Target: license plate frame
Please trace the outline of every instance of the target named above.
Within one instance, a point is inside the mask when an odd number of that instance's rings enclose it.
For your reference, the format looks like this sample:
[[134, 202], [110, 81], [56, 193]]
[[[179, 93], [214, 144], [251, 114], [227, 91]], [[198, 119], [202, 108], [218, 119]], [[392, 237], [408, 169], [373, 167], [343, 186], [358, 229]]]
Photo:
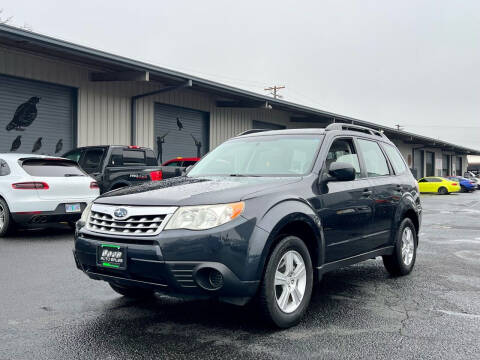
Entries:
[[79, 203], [67, 203], [69, 204], [65, 204], [65, 212], [68, 213], [80, 213], [81, 211], [81, 204]]
[[98, 244], [97, 247], [97, 266], [104, 268], [112, 269], [117, 270], [125, 270], [127, 266], [127, 247], [122, 245], [116, 244]]

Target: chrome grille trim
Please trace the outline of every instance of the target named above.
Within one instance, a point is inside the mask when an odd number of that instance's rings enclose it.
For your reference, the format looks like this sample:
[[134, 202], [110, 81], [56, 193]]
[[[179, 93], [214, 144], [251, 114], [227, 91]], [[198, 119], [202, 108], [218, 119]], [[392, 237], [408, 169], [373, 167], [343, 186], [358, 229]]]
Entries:
[[[176, 211], [177, 207], [130, 206], [93, 204], [87, 224], [87, 228], [93, 232], [107, 234], [115, 234], [125, 236], [153, 236], [158, 234], [162, 231], [172, 214]], [[128, 210], [126, 218], [119, 218], [114, 215], [115, 210], [121, 208]]]

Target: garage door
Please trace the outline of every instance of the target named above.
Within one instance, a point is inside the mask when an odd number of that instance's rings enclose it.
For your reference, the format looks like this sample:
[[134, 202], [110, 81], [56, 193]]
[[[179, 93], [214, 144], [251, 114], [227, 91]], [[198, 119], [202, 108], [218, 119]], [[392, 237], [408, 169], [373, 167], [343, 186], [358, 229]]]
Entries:
[[55, 155], [60, 155], [74, 147], [73, 138], [73, 102], [74, 90], [66, 87], [4, 76], [0, 75], [0, 152], [7, 152], [14, 151], [20, 153], [31, 153]]
[[154, 119], [155, 149], [158, 155], [158, 158], [161, 163], [176, 157], [200, 157], [207, 153], [209, 148], [209, 138], [208, 113], [162, 104], [155, 104]]

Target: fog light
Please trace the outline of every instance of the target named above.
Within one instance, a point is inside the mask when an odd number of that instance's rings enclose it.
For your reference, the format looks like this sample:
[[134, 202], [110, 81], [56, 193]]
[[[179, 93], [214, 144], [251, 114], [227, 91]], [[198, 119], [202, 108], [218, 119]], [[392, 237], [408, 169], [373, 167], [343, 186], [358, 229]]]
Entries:
[[223, 286], [223, 275], [218, 271], [214, 269], [211, 269], [209, 275], [209, 282], [212, 288], [213, 289], [217, 289]]

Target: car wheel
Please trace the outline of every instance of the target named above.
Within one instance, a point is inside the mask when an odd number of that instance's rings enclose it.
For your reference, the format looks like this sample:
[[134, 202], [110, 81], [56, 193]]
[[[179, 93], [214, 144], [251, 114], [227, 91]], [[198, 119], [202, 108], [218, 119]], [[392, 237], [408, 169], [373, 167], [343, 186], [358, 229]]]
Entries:
[[109, 283], [110, 287], [116, 292], [126, 297], [140, 299], [153, 297], [154, 293], [154, 291], [153, 290], [137, 287], [125, 286], [121, 286], [113, 283]]
[[447, 195], [449, 193], [447, 189], [448, 188], [442, 187], [441, 187], [438, 189], [438, 193], [441, 195]]
[[464, 193], [468, 192], [468, 190], [463, 186], [461, 186], [461, 192]]
[[418, 242], [415, 226], [410, 218], [405, 218], [400, 224], [398, 231], [397, 229], [394, 251], [392, 255], [383, 256], [383, 262], [385, 267], [390, 274], [394, 276], [401, 276], [409, 274], [412, 270], [414, 266], [416, 258], [416, 253]]
[[6, 236], [9, 232], [10, 233], [14, 226], [13, 219], [12, 221], [9, 209], [9, 208], [7, 204], [4, 200], [0, 198], [0, 237]]
[[313, 272], [311, 259], [308, 249], [303, 241], [299, 238], [295, 236], [287, 236], [280, 241], [271, 254], [267, 262], [259, 293], [259, 301], [261, 309], [266, 319], [278, 327], [283, 328], [287, 328], [297, 324], [303, 316], [309, 304], [312, 292], [313, 280]]

